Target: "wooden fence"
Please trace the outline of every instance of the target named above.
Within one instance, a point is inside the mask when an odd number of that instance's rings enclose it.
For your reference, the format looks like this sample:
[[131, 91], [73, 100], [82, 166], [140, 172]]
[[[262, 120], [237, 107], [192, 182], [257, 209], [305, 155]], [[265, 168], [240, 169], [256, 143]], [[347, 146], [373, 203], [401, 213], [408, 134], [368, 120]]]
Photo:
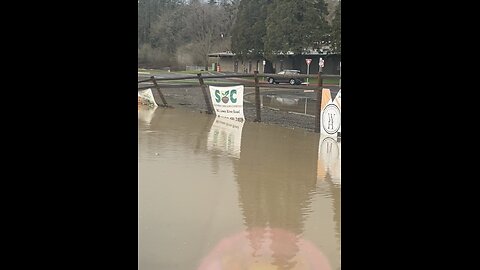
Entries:
[[[316, 94], [315, 123], [315, 132], [320, 133], [320, 116], [323, 82], [323, 78], [342, 78], [338, 75], [326, 75], [319, 73], [316, 75], [307, 75], [303, 74], [291, 75], [284, 75], [264, 73], [260, 74], [256, 70], [253, 75], [254, 81], [250, 81], [240, 82], [246, 87], [255, 87], [255, 99], [256, 115], [255, 122], [261, 122], [261, 113], [260, 88], [293, 89], [314, 90]], [[151, 82], [153, 84], [142, 86], [139, 85], [138, 90], [152, 88], [156, 89], [156, 93], [161, 99], [163, 104], [158, 104], [159, 106], [170, 107], [167, 102], [160, 88], [185, 87], [196, 87], [200, 86], [205, 100], [208, 114], [213, 114], [213, 108], [210, 97], [209, 92], [203, 79], [228, 78], [251, 78], [253, 74], [238, 74], [216, 75], [203, 75], [199, 72], [198, 74], [178, 77], [164, 78], [157, 78], [154, 76], [144, 79], [138, 81], [138, 84], [147, 82]], [[285, 85], [263, 84], [259, 84], [259, 77], [267, 77], [270, 76], [289, 78], [317, 78], [319, 82], [315, 85]], [[198, 79], [199, 84], [182, 84], [177, 86], [173, 85], [158, 83], [163, 81], [182, 80], [187, 80], [189, 79]]]

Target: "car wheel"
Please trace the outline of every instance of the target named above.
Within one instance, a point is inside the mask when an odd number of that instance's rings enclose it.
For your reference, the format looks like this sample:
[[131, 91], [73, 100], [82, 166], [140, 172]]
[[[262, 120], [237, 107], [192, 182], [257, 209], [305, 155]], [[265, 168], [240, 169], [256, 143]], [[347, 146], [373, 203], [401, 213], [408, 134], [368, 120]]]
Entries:
[[268, 82], [271, 84], [275, 83], [274, 82], [274, 79], [272, 78], [268, 78]]
[[296, 84], [296, 80], [294, 79], [290, 79], [289, 82], [291, 85], [295, 85]]

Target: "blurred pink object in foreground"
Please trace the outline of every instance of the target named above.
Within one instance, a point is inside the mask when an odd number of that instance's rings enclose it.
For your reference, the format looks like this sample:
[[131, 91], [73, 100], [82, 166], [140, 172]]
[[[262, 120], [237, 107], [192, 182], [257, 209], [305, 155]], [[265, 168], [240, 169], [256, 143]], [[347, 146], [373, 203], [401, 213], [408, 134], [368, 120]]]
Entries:
[[332, 270], [327, 258], [314, 244], [305, 239], [298, 237], [294, 234], [285, 230], [277, 228], [254, 228], [222, 239], [202, 261], [198, 270], [268, 270], [272, 269], [293, 270]]

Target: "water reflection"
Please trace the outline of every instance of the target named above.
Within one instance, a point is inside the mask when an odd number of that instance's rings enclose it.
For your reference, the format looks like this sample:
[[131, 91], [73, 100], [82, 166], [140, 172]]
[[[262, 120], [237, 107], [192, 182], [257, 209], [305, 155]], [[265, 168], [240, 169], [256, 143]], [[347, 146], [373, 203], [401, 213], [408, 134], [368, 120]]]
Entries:
[[[309, 133], [275, 127], [268, 127], [257, 125], [253, 125], [244, 129], [242, 140], [241, 159], [234, 162], [234, 167], [237, 174], [236, 180], [238, 184], [239, 202], [244, 218], [244, 223], [246, 227], [246, 237], [250, 243], [253, 257], [270, 257], [271, 263], [279, 269], [303, 269], [297, 267], [300, 261], [307, 261], [312, 258], [298, 257], [300, 249], [299, 242], [305, 241], [302, 236], [304, 229], [304, 223], [312, 211], [311, 206], [312, 196], [316, 193], [318, 148], [318, 137]], [[303, 255], [308, 254], [303, 252], [299, 255]]]
[[209, 132], [207, 146], [208, 150], [213, 151], [217, 150], [237, 158], [240, 158], [241, 142], [242, 137], [242, 133], [244, 122], [241, 122], [220, 117], [217, 116], [211, 127]]
[[280, 96], [267, 94], [263, 97], [263, 101], [271, 105], [290, 106], [295, 106], [299, 104], [300, 98], [291, 96], [284, 95], [286, 96]]
[[151, 124], [150, 123], [154, 115], [155, 110], [159, 107], [154, 107], [139, 105], [138, 108], [138, 118], [141, 122], [142, 121], [147, 124]]
[[[272, 108], [276, 108], [283, 111], [295, 112], [310, 115], [314, 115], [315, 113], [316, 102], [313, 97], [299, 96], [290, 95], [286, 94], [266, 94], [261, 96], [261, 106], [264, 106]], [[248, 101], [253, 103], [255, 102], [254, 95], [248, 95], [244, 97]]]
[[341, 162], [341, 143], [339, 139], [328, 136], [321, 135], [320, 140], [320, 144], [318, 154], [318, 158], [317, 175], [319, 180], [324, 180], [328, 178], [336, 184], [340, 184], [341, 178], [341, 172], [340, 168]]
[[[341, 145], [340, 138], [322, 135], [320, 138], [319, 152], [317, 171], [317, 177], [319, 190], [319, 194], [328, 198], [331, 200], [335, 230], [335, 236], [340, 243], [340, 228], [341, 206]], [[340, 246], [338, 246], [337, 251], [340, 255]]]

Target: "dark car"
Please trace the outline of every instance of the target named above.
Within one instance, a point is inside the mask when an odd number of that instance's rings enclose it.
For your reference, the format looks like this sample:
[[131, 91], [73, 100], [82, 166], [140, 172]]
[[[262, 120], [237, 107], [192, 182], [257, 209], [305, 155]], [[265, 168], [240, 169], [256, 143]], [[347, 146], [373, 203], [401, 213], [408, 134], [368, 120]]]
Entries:
[[[301, 84], [304, 81], [300, 78], [291, 77], [273, 76], [269, 76], [268, 75], [267, 80], [270, 84], [286, 83], [293, 85]], [[281, 75], [299, 75], [301, 71], [297, 70], [284, 70], [276, 74]]]

